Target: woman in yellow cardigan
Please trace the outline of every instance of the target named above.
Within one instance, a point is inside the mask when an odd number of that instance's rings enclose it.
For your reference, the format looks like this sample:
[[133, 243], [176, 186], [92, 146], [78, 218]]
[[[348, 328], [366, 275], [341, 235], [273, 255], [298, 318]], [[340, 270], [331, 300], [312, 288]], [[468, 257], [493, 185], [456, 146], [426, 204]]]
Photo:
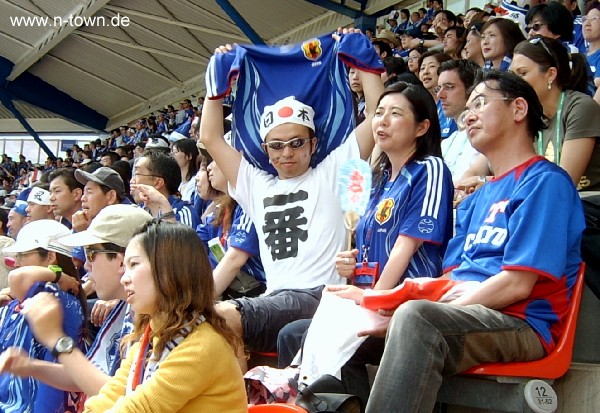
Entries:
[[149, 224], [145, 230], [131, 240], [125, 253], [125, 273], [120, 281], [127, 293], [127, 300], [136, 315], [134, 332], [123, 340], [124, 344], [134, 343], [127, 353], [127, 357], [113, 379], [103, 386], [98, 395], [90, 398], [85, 405], [85, 412], [247, 412], [247, 404], [242, 375], [234, 353], [241, 343], [216, 312], [213, 305], [214, 286], [210, 265], [201, 242], [194, 230], [184, 225], [163, 222]]
[[127, 352], [127, 357], [114, 377], [103, 386], [99, 394], [87, 400], [84, 412], [208, 412], [239, 413], [248, 411], [243, 379], [234, 353], [242, 343], [215, 312], [213, 304], [214, 285], [209, 262], [201, 242], [193, 229], [181, 224], [152, 222], [128, 244], [124, 260], [125, 272], [120, 281], [127, 293], [127, 300], [136, 315], [134, 332], [123, 340], [124, 346], [133, 343]]

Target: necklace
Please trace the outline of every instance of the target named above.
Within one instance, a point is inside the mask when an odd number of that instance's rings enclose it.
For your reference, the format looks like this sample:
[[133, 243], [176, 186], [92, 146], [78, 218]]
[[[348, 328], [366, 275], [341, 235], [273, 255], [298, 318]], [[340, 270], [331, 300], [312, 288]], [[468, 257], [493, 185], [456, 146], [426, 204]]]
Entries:
[[[555, 135], [552, 143], [554, 147], [554, 162], [556, 165], [560, 165], [561, 145], [563, 139], [560, 135], [561, 131], [560, 125], [562, 120], [561, 118], [562, 112], [565, 96], [564, 90], [561, 94], [557, 110], [555, 117], [556, 121], [555, 128]], [[543, 156], [544, 156], [543, 139], [543, 135], [541, 131], [538, 133], [537, 148], [537, 154]]]

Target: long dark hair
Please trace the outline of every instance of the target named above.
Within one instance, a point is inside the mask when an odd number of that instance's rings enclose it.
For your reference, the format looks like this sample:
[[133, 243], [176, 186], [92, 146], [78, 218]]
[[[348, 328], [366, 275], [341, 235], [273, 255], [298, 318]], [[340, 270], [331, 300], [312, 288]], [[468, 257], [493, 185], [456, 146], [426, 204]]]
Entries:
[[[153, 353], [159, 359], [167, 343], [179, 335], [182, 328], [194, 326], [200, 315], [228, 342], [236, 354], [243, 348], [241, 340], [226, 323], [224, 318], [217, 313], [214, 304], [214, 284], [211, 267], [203, 244], [193, 229], [183, 224], [163, 222], [152, 220], [130, 242], [137, 242], [148, 258], [157, 295], [156, 310], [152, 317], [153, 329], [150, 339], [157, 338]], [[122, 350], [126, 342], [138, 341], [151, 319], [150, 315], [136, 314], [134, 332], [123, 339]]]
[[554, 67], [558, 70], [555, 82], [562, 90], [568, 89], [578, 91], [583, 93], [587, 93], [588, 80], [587, 71], [587, 62], [586, 57], [581, 54], [577, 53], [570, 55], [565, 46], [558, 40], [541, 36], [533, 36], [531, 39], [520, 42], [515, 48], [513, 54], [520, 54], [530, 59], [539, 65], [541, 72], [546, 72], [550, 67]]
[[190, 160], [188, 162], [188, 170], [187, 174], [185, 178], [188, 181], [193, 178], [196, 174], [198, 169], [198, 164], [197, 159], [199, 155], [199, 151], [196, 144], [195, 140], [186, 138], [175, 142], [172, 147], [182, 152], [187, 156], [190, 156]]
[[[442, 156], [441, 147], [441, 132], [436, 104], [431, 94], [422, 86], [403, 82], [397, 82], [387, 87], [379, 98], [378, 105], [385, 96], [398, 93], [403, 95], [408, 101], [416, 122], [420, 123], [428, 119], [430, 123], [428, 130], [421, 136], [417, 138], [415, 152], [412, 159], [421, 160], [428, 156]], [[382, 153], [377, 160], [373, 173], [373, 186], [377, 187], [382, 184], [388, 171], [391, 167], [391, 163], [387, 154]]]
[[497, 28], [502, 38], [505, 49], [505, 55], [512, 56], [514, 49], [518, 43], [524, 40], [525, 38], [518, 24], [509, 19], [501, 18], [492, 18], [483, 25], [480, 32], [482, 35], [487, 28], [493, 25]]

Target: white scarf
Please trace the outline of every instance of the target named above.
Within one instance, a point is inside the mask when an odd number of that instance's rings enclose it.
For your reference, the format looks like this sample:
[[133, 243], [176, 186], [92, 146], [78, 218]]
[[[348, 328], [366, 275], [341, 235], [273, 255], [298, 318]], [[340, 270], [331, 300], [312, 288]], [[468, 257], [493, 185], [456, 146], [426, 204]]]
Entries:
[[[130, 395], [135, 391], [135, 387], [140, 384], [151, 378], [159, 367], [161, 362], [167, 358], [171, 351], [175, 349], [189, 334], [205, 320], [205, 316], [200, 316], [193, 325], [182, 328], [175, 338], [168, 342], [162, 352], [160, 359], [157, 360], [149, 344], [150, 326], [148, 325], [140, 342], [139, 350], [131, 365], [127, 381], [126, 390], [126, 395]], [[137, 368], [139, 362], [146, 364], [141, 367], [145, 368], [142, 375]]]

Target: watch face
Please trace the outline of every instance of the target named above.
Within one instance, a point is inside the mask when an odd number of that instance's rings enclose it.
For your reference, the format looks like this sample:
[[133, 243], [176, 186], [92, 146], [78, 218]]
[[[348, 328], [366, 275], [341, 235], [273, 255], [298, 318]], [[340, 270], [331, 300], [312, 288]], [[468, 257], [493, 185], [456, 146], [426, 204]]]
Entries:
[[58, 340], [55, 347], [55, 352], [60, 354], [63, 353], [70, 353], [73, 349], [74, 343], [72, 338], [68, 336], [65, 336]]

